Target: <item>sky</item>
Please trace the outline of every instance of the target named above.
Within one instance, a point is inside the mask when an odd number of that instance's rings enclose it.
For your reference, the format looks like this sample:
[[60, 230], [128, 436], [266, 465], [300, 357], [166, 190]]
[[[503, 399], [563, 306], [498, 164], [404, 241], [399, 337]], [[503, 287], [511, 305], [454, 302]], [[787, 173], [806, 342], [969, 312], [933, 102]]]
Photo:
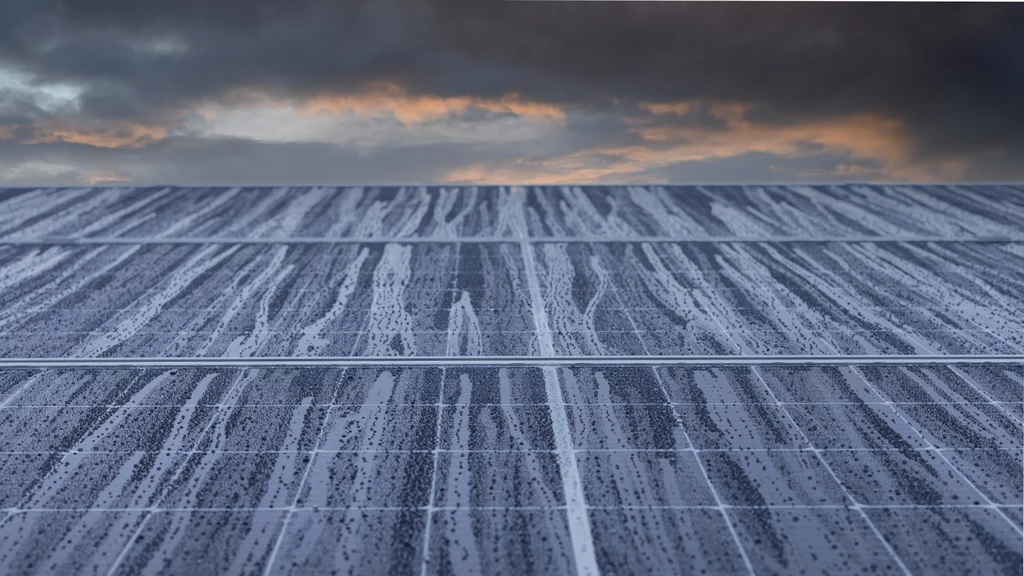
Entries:
[[1019, 181], [1024, 174], [1024, 4], [971, 4], [612, 2], [526, 2], [502, 0], [3, 0], [0, 4], [0, 186], [77, 185], [533, 184]]

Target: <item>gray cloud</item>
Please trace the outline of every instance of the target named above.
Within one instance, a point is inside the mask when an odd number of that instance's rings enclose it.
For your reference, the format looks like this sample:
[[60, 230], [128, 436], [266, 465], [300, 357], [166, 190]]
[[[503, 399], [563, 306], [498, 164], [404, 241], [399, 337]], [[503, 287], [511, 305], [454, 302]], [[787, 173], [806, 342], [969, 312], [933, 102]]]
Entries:
[[241, 184], [288, 184], [303, 185], [326, 184], [425, 184], [443, 181], [444, 174], [466, 163], [494, 160], [525, 152], [525, 146], [498, 144], [485, 147], [455, 144], [435, 144], [423, 146], [393, 147], [370, 150], [319, 143], [272, 143], [235, 139], [185, 138], [170, 138], [140, 149], [102, 149], [78, 144], [60, 143], [23, 145], [0, 141], [0, 181], [7, 185], [51, 185], [87, 182], [89, 177], [98, 182], [116, 183], [122, 181], [144, 184], [214, 185]]
[[[431, 174], [431, 162], [449, 163], [443, 155], [457, 151], [465, 163], [499, 158], [497, 151], [539, 156], [636, 141], [619, 116], [640, 102], [701, 99], [750, 103], [748, 118], [777, 127], [869, 112], [897, 119], [908, 127], [915, 159], [980, 158], [967, 173], [974, 177], [1020, 177], [1024, 172], [1005, 159], [1019, 158], [1024, 146], [1024, 8], [1018, 5], [930, 4], [587, 2], [483, 2], [476, 0], [162, 0], [131, 2], [125, 0], [8, 0], [0, 4], [0, 64], [30, 74], [36, 82], [73, 84], [83, 88], [76, 110], [49, 110], [17, 94], [0, 95], [0, 123], [23, 127], [40, 118], [55, 117], [93, 122], [120, 121], [172, 125], [183, 110], [248, 89], [289, 96], [353, 92], [371, 81], [395, 81], [416, 95], [499, 97], [509, 93], [582, 111], [571, 117], [564, 136], [522, 149], [499, 146], [425, 147], [376, 151], [417, 169], [409, 177]], [[316, 146], [299, 154], [296, 148], [220, 141], [206, 144], [230, 158], [242, 151], [250, 156], [250, 175], [256, 164], [317, 170], [308, 158], [344, 160], [357, 175], [375, 163], [342, 147]], [[684, 117], [658, 116], [647, 123], [721, 129], [721, 118], [700, 109]], [[125, 154], [176, 154], [174, 162], [192, 162], [178, 140], [134, 152], [105, 151], [105, 159]], [[81, 145], [61, 153], [84, 158]], [[200, 171], [201, 157], [189, 165]]]
[[[50, 143], [27, 145], [0, 141], [0, 182], [8, 186], [95, 184], [260, 185], [375, 184], [431, 184], [455, 182], [449, 175], [467, 166], [482, 166], [483, 182], [510, 183], [530, 180], [538, 176], [533, 167], [549, 158], [548, 154], [535, 151], [535, 143], [447, 144], [384, 147], [371, 150], [320, 143], [278, 143], [222, 138], [170, 138], [139, 149], [107, 149], [72, 143]], [[767, 153], [747, 153], [733, 157], [674, 163], [653, 168], [641, 167], [587, 179], [597, 183], [633, 183], [696, 182], [705, 183], [861, 181], [884, 175], [877, 166], [845, 155], [817, 153], [790, 159]], [[505, 168], [513, 157], [522, 165], [512, 178]], [[614, 166], [619, 159], [597, 155], [590, 160], [598, 167], [603, 159]], [[868, 172], [840, 173], [836, 166], [858, 166]], [[574, 149], [570, 144], [557, 144], [569, 151]], [[548, 183], [563, 182], [552, 176]], [[486, 177], [492, 167], [494, 176]]]

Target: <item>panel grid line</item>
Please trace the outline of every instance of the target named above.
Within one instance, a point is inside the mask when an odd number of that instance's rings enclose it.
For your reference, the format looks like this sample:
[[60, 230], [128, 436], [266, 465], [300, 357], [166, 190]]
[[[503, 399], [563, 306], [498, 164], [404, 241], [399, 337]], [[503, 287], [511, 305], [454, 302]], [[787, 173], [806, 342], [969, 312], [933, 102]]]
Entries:
[[[130, 551], [134, 546], [153, 515], [151, 512], [145, 515], [137, 528], [129, 539], [127, 540], [107, 572], [107, 576], [113, 576]], [[181, 463], [174, 467], [174, 471], [167, 485], [161, 492], [151, 507], [156, 507], [168, 497], [176, 481], [185, 470], [189, 459], [185, 459]], [[240, 371], [222, 398], [222, 403], [230, 400], [233, 405], [238, 399], [233, 394], [244, 379], [245, 371]], [[218, 413], [211, 416], [209, 421], [195, 440], [195, 445], [200, 445], [214, 427], [223, 420], [217, 417], [222, 415]], [[268, 341], [261, 342], [257, 340], [254, 352], [258, 352], [265, 347]], [[273, 293], [275, 287], [271, 286], [264, 298]]]
[[[319, 448], [314, 450], [297, 449], [255, 450], [74, 450], [0, 450], [0, 455], [112, 455], [135, 454], [160, 454], [164, 455], [183, 454], [229, 455], [234, 454], [424, 454], [433, 454], [436, 449], [327, 449]], [[697, 448], [574, 448], [575, 453], [693, 453], [697, 454], [739, 452], [776, 453], [792, 453], [817, 451], [822, 453], [873, 452], [901, 452], [907, 450], [900, 448], [868, 448], [848, 447], [826, 448]], [[443, 454], [541, 453], [558, 454], [558, 449], [519, 448], [513, 449], [470, 449], [438, 449], [437, 452]], [[1013, 453], [1014, 449], [943, 447], [925, 446], [910, 449], [915, 452], [998, 452]]]
[[[1013, 421], [1019, 424], [1022, 422], [1020, 417], [1015, 415], [1003, 407], [997, 404], [992, 397], [977, 386], [960, 371], [954, 366], [950, 366], [949, 369], [971, 388], [992, 404], [995, 404], [997, 409]], [[934, 354], [934, 351], [909, 334], [904, 332], [907, 337], [918, 344], [927, 351]]]
[[[143, 507], [35, 508], [0, 508], [4, 512], [14, 515], [36, 513], [105, 512], [165, 513], [170, 512], [301, 512], [360, 511], [428, 511], [428, 506], [359, 506], [337, 507], [327, 506], [305, 507], [276, 507]], [[708, 510], [712, 511], [729, 510], [851, 510], [854, 506], [841, 504], [747, 505], [710, 505], [587, 505], [587, 510]], [[564, 505], [546, 505], [542, 506], [433, 506], [433, 510], [438, 512], [453, 511], [517, 511], [524, 510], [547, 511], [554, 510], [565, 511], [568, 507]], [[860, 508], [871, 510], [931, 509], [993, 509], [989, 504], [943, 504], [939, 505], [903, 504], [869, 505], [864, 504]], [[1014, 505], [997, 505], [996, 508], [1022, 508]]]
[[[727, 329], [720, 332], [732, 334], [816, 334], [837, 332], [853, 334], [902, 334], [930, 352], [927, 356], [940, 356], [943, 355], [930, 349], [924, 344], [913, 338], [911, 332], [904, 330], [869, 330], [865, 329], [853, 330], [806, 329], [790, 332], [770, 330]], [[0, 330], [0, 336], [92, 336], [118, 334], [115, 328], [106, 330], [58, 331], [36, 330]], [[180, 335], [244, 335], [252, 332], [245, 330], [140, 330], [133, 334], [151, 336]], [[676, 334], [675, 330], [652, 330], [644, 331], [617, 329], [602, 329], [599, 334], [632, 334], [645, 335]], [[979, 328], [975, 329], [935, 330], [940, 333], [984, 333], [997, 337], [992, 330]], [[534, 334], [533, 330], [479, 330], [481, 335], [502, 334]], [[265, 330], [259, 332], [264, 335], [293, 335], [303, 333], [298, 330]], [[335, 330], [320, 332], [325, 335], [358, 335], [364, 332], [356, 330]], [[415, 330], [413, 334], [434, 335], [447, 334], [442, 330]], [[583, 332], [585, 330], [567, 331], [567, 333]], [[615, 310], [626, 314], [627, 309]], [[1017, 333], [1013, 329], [1005, 332]], [[122, 312], [132, 310], [125, 308]], [[1013, 346], [1004, 340], [1008, 346]], [[458, 357], [456, 354], [448, 357]]]
[[1018, 351], [1019, 352], [1024, 353], [1024, 346], [1018, 345], [1008, 341], [999, 335], [999, 333], [1008, 332], [1012, 334], [1018, 332], [1011, 330], [993, 329], [985, 328], [969, 317], [967, 320], [973, 324], [977, 329], [990, 335], [1009, 347]]
[[[960, 371], [953, 365], [949, 365], [950, 370], [956, 374], [966, 383], [984, 398], [998, 410], [1008, 417], [1011, 421], [1019, 425], [1024, 424], [1024, 419], [1014, 414], [1003, 406], [996, 403], [996, 401], [973, 383]], [[907, 338], [931, 354], [936, 356], [936, 352], [916, 338], [907, 330], [899, 329], [898, 332], [903, 334]], [[840, 353], [831, 343], [821, 336], [817, 338], [828, 348], [837, 353]], [[760, 290], [767, 294], [771, 298], [775, 299], [765, 286], [759, 286]], [[986, 332], [995, 336], [991, 331], [985, 330]], [[801, 324], [804, 324], [804, 319], [800, 318]], [[756, 368], [752, 369], [757, 372]], [[1000, 338], [1001, 341], [1006, 342]]]
[[[948, 465], [976, 492], [980, 495], [982, 499], [1013, 527], [1018, 534], [1024, 535], [1024, 530], [1009, 516], [1003, 511], [982, 491], [976, 486], [974, 482], [961, 471], [954, 463], [950, 461], [942, 451], [937, 451], [936, 454]], [[913, 430], [929, 448], [935, 448], [934, 444], [915, 426], [908, 421], [906, 417], [890, 403], [890, 409], [908, 426]], [[884, 394], [873, 384], [855, 367], [851, 367], [851, 371], [855, 373], [874, 393], [884, 400], [888, 400], [888, 396]]]
[[[841, 490], [848, 501], [852, 503], [852, 507], [859, 514], [905, 575], [911, 576], [911, 572], [902, 559], [896, 552], [893, 546], [884, 536], [861, 506], [858, 500], [854, 497], [840, 480], [830, 465], [826, 462], [805, 432], [793, 418], [786, 407], [776, 404], [786, 417], [796, 428], [805, 442], [811, 449], [817, 461], [822, 465], [832, 478], [835, 483]], [[727, 333], [716, 315], [711, 313], [711, 317], [729, 340], [743, 354], [742, 350], [731, 334]], [[761, 383], [773, 400], [778, 404], [778, 399], [755, 366], [753, 370]]]
[[[558, 451], [559, 470], [562, 477], [570, 539], [578, 576], [597, 576], [600, 572], [597, 560], [583, 486], [578, 470], [573, 442], [557, 373], [553, 367], [543, 367], [543, 375], [552, 423], [552, 429]], [[542, 353], [554, 355], [554, 349], [543, 297], [537, 277], [539, 270], [534, 258], [533, 247], [527, 243], [519, 243], [520, 252], [527, 281], [532, 313], [537, 333], [538, 344]], [[522, 205], [522, 219], [519, 223], [521, 232], [526, 229], [526, 208]]]
[[[886, 405], [906, 424], [918, 434], [931, 450], [936, 448], [917, 428], [910, 424], [889, 400], [858, 371], [855, 366], [851, 366], [851, 370], [877, 395], [884, 400]], [[966, 481], [969, 486], [991, 505], [994, 506], [991, 500], [975, 486], [973, 482], [943, 454], [939, 451], [935, 451], [937, 455], [961, 477]], [[797, 428], [808, 442], [811, 442], [802, 429], [791, 416], [787, 407], [783, 404], [779, 403], [780, 408]], [[839, 480], [830, 466], [821, 456], [820, 451], [815, 450], [817, 457], [838, 483]], [[997, 405], [996, 409], [1008, 416], [1013, 423], [1019, 424], [1020, 420], [1002, 406]], [[1021, 528], [1016, 525], [1006, 513], [996, 508], [996, 512], [1009, 522], [1017, 532], [1021, 534]], [[934, 354], [928, 347], [913, 337], [906, 330], [897, 330], [926, 350]], [[985, 394], [961, 374], [957, 372], [960, 377], [969, 385], [989, 400], [991, 404], [995, 404], [989, 396]], [[871, 524], [872, 528], [892, 551], [891, 545], [885, 540], [866, 514], [862, 513], [865, 519]], [[753, 369], [770, 394], [775, 398], [774, 393], [763, 379], [756, 365]], [[824, 338], [819, 335], [818, 339], [826, 346], [838, 354], [838, 350]], [[761, 286], [760, 290], [764, 291], [770, 298], [774, 298], [765, 286]], [[845, 486], [839, 483], [845, 493], [852, 499]], [[903, 565], [893, 550], [894, 557]], [[732, 338], [731, 334], [726, 333], [726, 337]], [[802, 317], [799, 322], [803, 323]]]
[[[447, 365], [441, 371], [438, 399], [436, 406], [437, 422], [435, 431], [434, 448], [432, 452], [432, 465], [431, 478], [429, 487], [420, 571], [421, 576], [427, 575], [431, 560], [430, 547], [434, 512], [438, 509], [435, 504], [435, 497], [441, 449], [445, 393], [445, 387], [447, 376]], [[446, 355], [451, 356], [453, 338], [457, 341], [459, 336], [453, 333], [453, 319], [451, 315], [454, 303], [449, 308], [448, 339], [446, 343]], [[462, 248], [460, 244], [456, 250], [456, 272], [453, 276], [452, 286], [457, 289], [459, 276], [458, 271]]]
[[0, 246], [76, 246], [105, 245], [232, 245], [405, 244], [533, 244], [657, 243], [682, 244], [791, 243], [795, 244], [822, 243], [981, 243], [1008, 244], [1024, 242], [1024, 236], [1004, 235], [957, 237], [932, 235], [882, 236], [778, 236], [574, 236], [556, 237], [534, 236], [489, 237], [479, 236], [447, 237], [392, 236], [384, 237], [282, 237], [257, 238], [247, 237], [185, 237], [167, 238], [112, 236], [70, 237], [0, 238]]
[[[695, 452], [695, 460], [702, 476], [715, 502], [717, 510], [721, 516], [728, 530], [744, 564], [748, 573], [753, 576], [755, 572], [753, 565], [742, 543], [732, 519], [726, 511], [717, 489], [711, 480], [704, 464]], [[685, 428], [682, 420], [657, 370], [653, 370], [661, 392], [671, 409], [672, 416], [687, 442], [689, 448], [695, 451], [696, 447]], [[626, 311], [625, 315], [636, 333], [637, 327], [631, 314]], [[650, 353], [643, 339], [637, 334], [638, 339], [645, 354]], [[615, 298], [619, 300], [620, 304], [624, 304], [616, 291], [614, 291]]]
[[[810, 448], [815, 457], [822, 465], [847, 498], [865, 521], [872, 531], [886, 548], [902, 570], [909, 576], [911, 572], [890, 542], [884, 536], [864, 510], [864, 505], [855, 498], [838, 476], [831, 465], [824, 459], [820, 451], [809, 438], [803, 429], [792, 416], [786, 406], [776, 403], [786, 417], [796, 428], [800, 432], [801, 436]], [[761, 383], [771, 396], [777, 400], [774, 393], [764, 380], [758, 369], [754, 368], [755, 373]]]
[[[335, 384], [329, 407], [313, 443], [313, 448], [309, 453], [309, 461], [306, 466], [292, 502], [285, 517], [266, 564], [264, 576], [270, 575], [277, 556], [287, 534], [287, 530], [302, 497], [303, 490], [307, 484], [309, 476], [318, 455], [325, 435], [330, 425], [332, 416], [335, 408], [334, 402], [340, 391], [342, 385], [349, 372], [349, 368], [342, 372], [339, 379]], [[359, 347], [361, 339], [357, 338], [350, 353], [354, 354]], [[348, 295], [345, 295], [346, 300], [341, 305], [343, 309], [348, 303]], [[342, 294], [340, 290], [336, 299], [340, 299]], [[359, 270], [355, 270], [354, 274], [359, 275]]]
[[[291, 505], [286, 508], [287, 512], [266, 564], [264, 575], [270, 574], [286, 535], [291, 519], [299, 504], [310, 473], [316, 460], [317, 455], [321, 453], [319, 449], [326, 431], [329, 427], [334, 407], [328, 409], [323, 421], [314, 440], [313, 451], [296, 451], [296, 453], [309, 453], [309, 461], [306, 465], [293, 498]], [[336, 396], [341, 383], [349, 371], [345, 370], [340, 376], [341, 380], [335, 386], [334, 396]]]
[[1024, 355], [809, 355], [752, 355], [735, 354], [731, 355], [569, 356], [546, 355], [536, 356], [459, 356], [445, 357], [411, 356], [287, 357], [270, 356], [220, 357], [134, 357], [0, 358], [0, 369], [67, 368], [165, 368], [188, 367], [334, 367], [413, 366], [430, 367], [453, 366], [515, 366], [519, 367], [597, 365], [655, 366], [662, 365], [752, 366], [765, 365], [943, 365], [976, 364], [1013, 364], [1024, 361]]
[[[563, 402], [567, 406], [665, 406], [670, 404], [680, 406], [704, 405], [709, 406], [749, 406], [768, 405], [807, 406], [850, 406], [871, 405], [886, 406], [891, 405], [904, 406], [968, 406], [1011, 405], [1024, 407], [1024, 402], [1018, 401], [1003, 402], [939, 401], [860, 402], [848, 401], [826, 402], [693, 402], [671, 401], [666, 403], [652, 402]], [[304, 405], [289, 403], [242, 403], [230, 406], [223, 406], [219, 403], [205, 404], [190, 403], [180, 404], [144, 404], [127, 402], [122, 404], [12, 404], [0, 408], [1, 410], [67, 408], [80, 409], [111, 408], [129, 408], [138, 409], [161, 408], [192, 408], [213, 407], [225, 409], [269, 407], [294, 408]], [[538, 407], [547, 406], [547, 403], [490, 403], [486, 402], [462, 404], [458, 403], [409, 403], [399, 402], [377, 403], [373, 402], [359, 403], [314, 403], [309, 406], [333, 408], [345, 408], [357, 406], [395, 406], [399, 407], [438, 406], [444, 408], [470, 406], [500, 406], [504, 407], [531, 406]]]
[[[174, 187], [0, 190], [14, 216], [0, 216], [0, 309], [0, 419], [8, 436], [0, 445], [0, 468], [13, 474], [0, 503], [1, 572], [60, 566], [117, 575], [139, 570], [189, 571], [202, 564], [268, 574], [309, 569], [410, 572], [559, 570], [589, 576], [610, 572], [682, 570], [911, 571], [1019, 570], [1024, 488], [1024, 326], [1016, 271], [1024, 265], [1024, 188], [834, 184], [806, 187], [507, 187], [265, 188], [244, 206], [241, 189], [196, 191]], [[353, 253], [363, 254], [350, 302], [342, 313], [324, 312]], [[113, 313], [123, 330], [105, 330]], [[217, 261], [197, 275], [206, 254]]]
[[[26, 382], [16, 390], [16, 392], [6, 399], [0, 406], [0, 410], [10, 407], [10, 402], [20, 395], [28, 386], [34, 380], [41, 377], [41, 372], [26, 380]], [[0, 530], [6, 525], [7, 521], [11, 519], [13, 515], [9, 513], [0, 520]], [[122, 390], [122, 394], [129, 390], [131, 385], [138, 377], [130, 380]], [[61, 454], [61, 462], [66, 461], [68, 456], [74, 453], [70, 451]], [[119, 405], [116, 409], [122, 409]]]
[[[187, 459], [174, 467], [174, 471], [169, 482], [154, 501], [154, 505], [150, 507], [150, 511], [145, 513], [144, 517], [137, 528], [121, 549], [107, 572], [107, 576], [113, 576], [126, 557], [129, 551], [136, 543], [152, 516], [152, 510], [158, 508], [158, 504], [164, 500], [171, 492], [171, 488], [184, 471], [187, 463]], [[201, 442], [219, 421], [217, 415], [213, 415], [195, 440], [196, 446]], [[243, 380], [243, 374], [241, 373], [236, 376], [234, 381], [225, 394], [224, 399], [228, 399]]]
[[[1013, 422], [1019, 425], [1024, 424], [1024, 419], [1015, 415], [1003, 406], [996, 403], [996, 401], [978, 387], [953, 365], [949, 365], [950, 370], [959, 376], [966, 383], [983, 397], [998, 410], [1008, 417]], [[931, 354], [936, 356], [936, 353], [906, 330], [899, 329], [899, 332], [912, 341]], [[818, 339], [828, 348], [837, 353], [840, 353], [835, 347], [822, 336], [818, 336]], [[775, 299], [771, 292], [763, 285], [758, 288], [770, 298]], [[800, 323], [804, 325], [804, 319], [800, 317]], [[752, 369], [758, 373], [760, 379], [760, 375], [756, 367]], [[888, 404], [891, 409], [891, 403], [886, 403]], [[986, 330], [990, 335], [991, 331]]]

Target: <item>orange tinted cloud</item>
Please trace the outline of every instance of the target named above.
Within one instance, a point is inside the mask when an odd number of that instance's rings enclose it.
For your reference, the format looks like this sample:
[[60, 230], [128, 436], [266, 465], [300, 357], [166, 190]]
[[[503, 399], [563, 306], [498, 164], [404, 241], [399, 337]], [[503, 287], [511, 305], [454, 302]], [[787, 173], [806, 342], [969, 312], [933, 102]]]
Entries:
[[[628, 179], [655, 169], [680, 163], [721, 160], [757, 151], [790, 159], [813, 154], [818, 149], [852, 159], [830, 169], [814, 167], [826, 174], [856, 178], [872, 175], [893, 180], [935, 181], [959, 179], [969, 167], [970, 158], [920, 161], [913, 155], [913, 141], [906, 126], [897, 119], [876, 114], [862, 114], [786, 124], [761, 124], [748, 119], [751, 107], [743, 102], [696, 101], [644, 103], [637, 108], [619, 107], [620, 118], [637, 140], [626, 146], [608, 146], [597, 140], [588, 148], [557, 156], [529, 160], [518, 158], [462, 166], [447, 173], [442, 180], [453, 183], [513, 182], [526, 184], [595, 182]], [[415, 95], [393, 83], [375, 84], [358, 93], [346, 95], [323, 95], [300, 100], [281, 99], [254, 92], [238, 92], [216, 103], [197, 106], [192, 110], [208, 120], [229, 111], [242, 110], [259, 115], [278, 110], [295, 115], [314, 117], [313, 123], [320, 126], [322, 115], [392, 116], [415, 129], [417, 124], [472, 110], [484, 110], [565, 125], [566, 110], [551, 104], [524, 100], [514, 93], [498, 98]], [[0, 126], [0, 138], [30, 143], [70, 142], [105, 148], [138, 148], [167, 137], [170, 128], [156, 124], [124, 123], [103, 124], [51, 118], [32, 126], [28, 137], [15, 138], [18, 133], [13, 127]], [[698, 114], [711, 114], [721, 121], [714, 127], [675, 125], [665, 117]], [[858, 160], [878, 167], [858, 166]]]
[[612, 147], [601, 145], [550, 159], [474, 165], [457, 169], [446, 175], [454, 182], [478, 183], [491, 182], [510, 182], [564, 184], [628, 179], [646, 171], [679, 163], [721, 160], [753, 152], [767, 153], [786, 158], [797, 158], [808, 154], [808, 145], [818, 146], [825, 151], [879, 164], [879, 169], [844, 163], [822, 172], [826, 174], [856, 177], [871, 174], [894, 180], [929, 181], [959, 179], [970, 164], [964, 159], [919, 162], [914, 159], [910, 135], [901, 121], [874, 114], [861, 114], [811, 122], [800, 122], [788, 125], [771, 125], [752, 122], [745, 117], [750, 107], [742, 103], [682, 102], [674, 103], [645, 104], [640, 107], [656, 116], [690, 114], [700, 107], [722, 120], [724, 126], [709, 128], [659, 125], [658, 121], [636, 117], [626, 120], [642, 141], [632, 145]]
[[[580, 184], [599, 181], [613, 175], [630, 173], [636, 170], [625, 165], [614, 167], [589, 167], [570, 158], [541, 162], [514, 161], [502, 163], [479, 163], [457, 168], [446, 173], [442, 181], [453, 184], [500, 184], [543, 185]], [[647, 179], [645, 183], [656, 184], [666, 182]]]
[[91, 172], [84, 175], [81, 179], [83, 183], [92, 186], [99, 184], [109, 184], [129, 182], [131, 179], [121, 174], [108, 171], [101, 171], [97, 172]]
[[[161, 140], [168, 135], [167, 127], [128, 123], [118, 123], [88, 126], [74, 124], [62, 125], [56, 121], [44, 121], [31, 126], [31, 136], [17, 141], [26, 144], [53, 143], [63, 142], [81, 144], [104, 148], [139, 148], [155, 141]], [[14, 139], [14, 131], [0, 129], [0, 139]]]
[[657, 116], [670, 115], [685, 116], [695, 111], [700, 107], [705, 107], [715, 116], [730, 118], [742, 117], [751, 108], [747, 104], [732, 102], [719, 102], [699, 100], [681, 102], [659, 103], [644, 103], [639, 106]]
[[497, 113], [510, 113], [529, 119], [565, 121], [565, 111], [553, 105], [525, 100], [516, 94], [510, 94], [497, 98], [485, 98], [465, 96], [449, 97], [411, 94], [399, 85], [390, 83], [372, 84], [358, 94], [327, 94], [300, 100], [286, 100], [259, 95], [239, 93], [232, 99], [237, 106], [259, 106], [274, 105], [284, 107], [293, 107], [300, 113], [312, 115], [323, 114], [354, 114], [370, 116], [388, 112], [402, 122], [408, 124], [414, 124], [445, 117], [454, 113], [462, 113], [472, 109], [479, 109]]
[[[646, 167], [663, 165], [684, 161], [696, 161], [730, 157], [751, 152], [761, 152], [792, 158], [806, 154], [808, 144], [819, 146], [827, 152], [846, 154], [855, 159], [875, 161], [888, 178], [927, 181], [957, 179], [965, 173], [969, 163], [966, 159], [948, 159], [923, 162], [914, 159], [912, 134], [900, 120], [878, 114], [864, 113], [814, 121], [798, 122], [786, 125], [752, 123], [746, 116], [751, 107], [738, 103], [709, 103], [683, 102], [647, 104], [643, 107], [654, 115], [686, 115], [702, 104], [724, 123], [724, 129], [707, 129], [688, 127], [650, 125], [636, 128], [635, 132], [651, 145], [640, 145], [603, 151], [621, 156]], [[840, 163], [834, 169], [833, 174], [856, 176], [865, 169]]]
[[733, 156], [750, 152], [765, 152], [791, 158], [806, 150], [805, 144], [816, 144], [832, 151], [845, 151], [861, 158], [876, 158], [898, 162], [908, 160], [911, 150], [911, 142], [902, 124], [897, 120], [866, 114], [822, 121], [784, 125], [759, 125], [744, 121], [729, 122], [725, 130], [712, 130], [676, 127], [656, 127], [642, 128], [635, 130], [646, 142], [660, 145], [656, 147], [641, 146], [624, 148], [615, 152], [652, 162], [660, 161], [697, 160]]
[[732, 156], [746, 152], [765, 152], [783, 156], [791, 156], [800, 152], [802, 144], [816, 144], [834, 151], [839, 150], [848, 152], [860, 157], [906, 160], [910, 157], [911, 143], [909, 135], [900, 121], [877, 114], [858, 114], [818, 121], [800, 122], [784, 125], [757, 124], [746, 118], [751, 107], [742, 103], [692, 102], [676, 103], [649, 103], [642, 106], [655, 115], [687, 115], [701, 104], [724, 123], [725, 128], [708, 129], [695, 127], [657, 126], [640, 127], [635, 130], [644, 140], [657, 143], [685, 143], [687, 160]]
[[[455, 184], [490, 184], [497, 183], [531, 185], [552, 185], [579, 184], [618, 181], [642, 171], [648, 167], [630, 162], [596, 164], [590, 161], [592, 155], [604, 152], [588, 151], [549, 160], [532, 162], [520, 161], [485, 163], [479, 163], [451, 170], [444, 176], [443, 181]], [[664, 179], [644, 178], [644, 182], [652, 184], [667, 183]]]
[[[251, 92], [238, 92], [218, 102], [197, 105], [191, 110], [202, 118], [215, 119], [229, 112], [244, 110], [258, 115], [267, 110], [308, 116], [352, 114], [371, 117], [388, 113], [406, 125], [413, 125], [476, 109], [500, 113], [509, 113], [530, 120], [564, 122], [566, 112], [553, 105], [525, 100], [513, 93], [499, 98], [461, 97], [445, 97], [425, 95], [413, 95], [395, 84], [376, 84], [357, 94], [343, 95], [322, 95], [300, 100], [287, 100]], [[0, 139], [15, 140], [27, 144], [56, 143], [66, 142], [105, 148], [139, 148], [167, 137], [170, 131], [170, 125], [117, 122], [108, 123], [83, 121], [53, 117], [39, 121], [23, 130], [28, 136], [16, 137], [15, 127], [0, 126]]]

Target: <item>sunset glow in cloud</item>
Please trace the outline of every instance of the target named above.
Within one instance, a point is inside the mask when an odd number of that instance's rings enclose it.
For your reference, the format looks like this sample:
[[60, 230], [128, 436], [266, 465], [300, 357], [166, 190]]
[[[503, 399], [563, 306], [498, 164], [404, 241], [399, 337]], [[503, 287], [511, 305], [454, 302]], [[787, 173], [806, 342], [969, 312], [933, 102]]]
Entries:
[[917, 7], [890, 5], [707, 5], [678, 3], [547, 3], [450, 4], [439, 0], [402, 0], [394, 5], [303, 1], [260, 4], [188, 1], [126, 9], [115, 0], [91, 3], [13, 1], [0, 8], [0, 178], [6, 184], [143, 183], [485, 183], [489, 182], [574, 183], [907, 180], [1010, 180], [1024, 178], [1024, 86], [1010, 80], [1024, 76], [1024, 53], [1014, 49], [1024, 11], [1014, 6], [932, 6], [926, 19]]

